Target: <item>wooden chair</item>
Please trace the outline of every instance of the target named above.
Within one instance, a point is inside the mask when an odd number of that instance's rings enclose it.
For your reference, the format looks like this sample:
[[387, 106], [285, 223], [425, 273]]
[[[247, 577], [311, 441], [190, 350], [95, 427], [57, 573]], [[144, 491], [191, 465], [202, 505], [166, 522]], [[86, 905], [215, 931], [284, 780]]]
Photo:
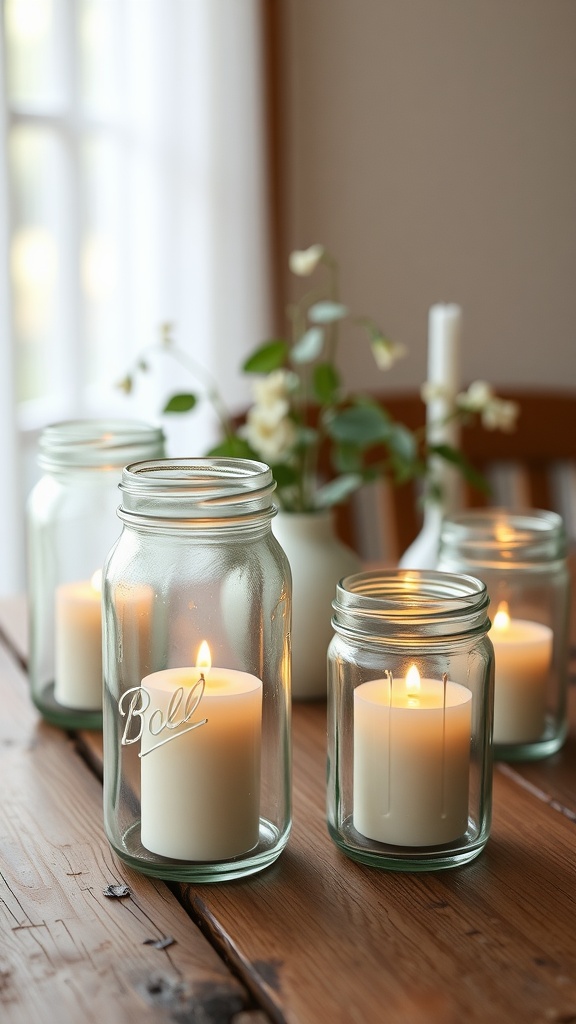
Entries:
[[[489, 497], [467, 486], [463, 486], [463, 506], [474, 507], [490, 504], [555, 510], [562, 514], [571, 540], [576, 541], [576, 392], [560, 391], [507, 390], [498, 394], [517, 402], [520, 408], [516, 429], [510, 433], [485, 430], [479, 424], [462, 429], [461, 446], [469, 461], [485, 475], [492, 489]], [[415, 538], [421, 526], [421, 505], [415, 484], [392, 487], [382, 481], [365, 488], [336, 512], [337, 530], [342, 539], [368, 560], [384, 559], [393, 563]], [[425, 407], [418, 393], [377, 396], [393, 417], [413, 429], [425, 424]]]

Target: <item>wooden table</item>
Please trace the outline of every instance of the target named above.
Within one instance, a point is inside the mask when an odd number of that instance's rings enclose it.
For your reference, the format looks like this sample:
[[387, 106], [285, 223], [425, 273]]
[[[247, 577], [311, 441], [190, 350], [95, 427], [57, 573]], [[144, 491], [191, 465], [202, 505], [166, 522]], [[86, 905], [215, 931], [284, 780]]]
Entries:
[[[545, 761], [521, 766], [498, 765], [495, 770], [493, 831], [485, 852], [470, 865], [436, 874], [394, 874], [363, 867], [345, 858], [330, 841], [325, 826], [325, 706], [294, 706], [294, 827], [288, 847], [275, 866], [247, 880], [217, 885], [168, 885], [136, 875], [115, 859], [103, 834], [101, 808], [101, 744], [99, 734], [68, 735], [42, 721], [30, 702], [26, 677], [26, 638], [24, 602], [0, 602], [0, 871], [0, 1021], [18, 1024], [85, 1022], [112, 1024], [173, 1021], [182, 1024], [257, 1024], [284, 1020], [297, 1024], [471, 1024], [568, 1024], [576, 1021], [576, 685], [571, 686], [571, 734], [562, 752]], [[129, 885], [129, 897], [107, 898], [105, 888], [122, 883]], [[147, 943], [168, 936], [175, 940], [162, 948]]]

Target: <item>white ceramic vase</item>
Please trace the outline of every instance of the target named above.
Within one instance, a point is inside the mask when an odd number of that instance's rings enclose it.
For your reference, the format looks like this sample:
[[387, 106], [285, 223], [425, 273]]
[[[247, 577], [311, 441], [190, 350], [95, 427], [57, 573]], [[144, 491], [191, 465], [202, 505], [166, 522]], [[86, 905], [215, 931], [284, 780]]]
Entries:
[[399, 560], [399, 568], [424, 570], [437, 568], [440, 539], [444, 514], [444, 507], [442, 503], [430, 502], [425, 506], [422, 529], [418, 535]]
[[362, 567], [359, 556], [340, 541], [334, 532], [333, 519], [331, 512], [291, 513], [280, 511], [272, 524], [273, 532], [287, 555], [292, 572], [293, 590], [292, 615], [292, 697], [297, 700], [308, 700], [326, 697], [327, 681], [327, 649], [333, 634], [331, 625], [332, 603], [336, 594], [336, 584], [343, 576], [360, 571]]

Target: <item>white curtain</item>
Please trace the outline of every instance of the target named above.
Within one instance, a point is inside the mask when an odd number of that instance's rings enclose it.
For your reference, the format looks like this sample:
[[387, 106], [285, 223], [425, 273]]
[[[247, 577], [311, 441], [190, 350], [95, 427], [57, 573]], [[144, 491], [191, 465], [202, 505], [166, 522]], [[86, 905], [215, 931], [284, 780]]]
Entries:
[[[48, 421], [93, 415], [125, 415], [158, 421], [166, 396], [176, 390], [202, 391], [201, 382], [159, 353], [149, 353], [150, 373], [142, 376], [129, 399], [115, 387], [141, 350], [155, 346], [161, 322], [173, 322], [177, 344], [211, 375], [232, 412], [247, 403], [247, 384], [238, 371], [245, 354], [270, 332], [268, 208], [264, 105], [261, 0], [37, 0], [41, 7], [49, 3], [58, 24], [76, 18], [80, 53], [66, 55], [61, 46], [70, 45], [70, 34], [61, 33], [58, 66], [69, 66], [70, 99], [45, 114], [30, 104], [14, 102], [5, 87], [8, 35], [2, 39], [3, 92], [0, 96], [0, 425], [2, 449], [2, 528], [0, 532], [0, 594], [24, 588], [24, 503], [34, 478], [39, 431]], [[22, 303], [15, 291], [14, 241], [27, 197], [19, 200], [18, 159], [9, 156], [9, 137], [40, 130], [55, 137], [70, 187], [62, 190], [55, 231], [65, 222], [52, 333], [42, 340], [39, 393], [18, 395], [15, 380], [24, 349], [18, 327]], [[201, 455], [214, 437], [218, 425], [208, 402], [186, 417], [163, 417], [171, 454]], [[95, 40], [86, 69], [78, 66], [90, 31]], [[1, 0], [4, 15], [21, 2], [33, 7], [36, 0]]]
[[[18, 461], [19, 450], [16, 425], [14, 355], [11, 339], [11, 300], [9, 282], [8, 234], [9, 212], [7, 168], [4, 149], [1, 141], [2, 149], [0, 153], [0, 445], [2, 451], [0, 477], [0, 499], [2, 510], [0, 514], [0, 594], [9, 593], [21, 588], [24, 560], [24, 527], [19, 484]], [[0, 80], [0, 140], [5, 140], [7, 134], [4, 65], [2, 60]], [[0, 22], [0, 45], [3, 54], [3, 26]]]

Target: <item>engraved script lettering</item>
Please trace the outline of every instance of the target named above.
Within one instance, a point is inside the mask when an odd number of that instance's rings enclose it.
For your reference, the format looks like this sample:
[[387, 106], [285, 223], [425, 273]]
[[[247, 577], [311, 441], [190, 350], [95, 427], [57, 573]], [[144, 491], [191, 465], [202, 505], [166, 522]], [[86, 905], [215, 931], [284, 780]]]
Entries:
[[[171, 696], [165, 713], [160, 709], [155, 709], [148, 718], [148, 731], [153, 736], [158, 736], [165, 730], [172, 730], [172, 735], [167, 736], [144, 751], [139, 751], [139, 757], [143, 757], [158, 747], [207, 723], [207, 718], [192, 723], [186, 728], [181, 728], [188, 723], [201, 702], [205, 687], [205, 679], [203, 674], [188, 693], [181, 711], [182, 703], [184, 699], [184, 687], [178, 687]], [[120, 714], [127, 719], [121, 741], [121, 745], [130, 745], [141, 739], [145, 723], [144, 715], [150, 706], [151, 700], [149, 692], [141, 686], [126, 691], [119, 700], [118, 707]], [[135, 728], [136, 732], [131, 733]]]
[[[127, 720], [121, 742], [122, 745], [128, 745], [137, 742], [141, 737], [144, 724], [143, 715], [150, 703], [150, 697], [148, 691], [140, 687], [136, 687], [125, 692], [120, 699], [118, 703], [119, 712], [123, 717], [128, 714]], [[133, 718], [140, 719], [137, 735], [129, 738], [128, 735]], [[127, 713], [124, 707], [125, 701], [133, 693]]]

